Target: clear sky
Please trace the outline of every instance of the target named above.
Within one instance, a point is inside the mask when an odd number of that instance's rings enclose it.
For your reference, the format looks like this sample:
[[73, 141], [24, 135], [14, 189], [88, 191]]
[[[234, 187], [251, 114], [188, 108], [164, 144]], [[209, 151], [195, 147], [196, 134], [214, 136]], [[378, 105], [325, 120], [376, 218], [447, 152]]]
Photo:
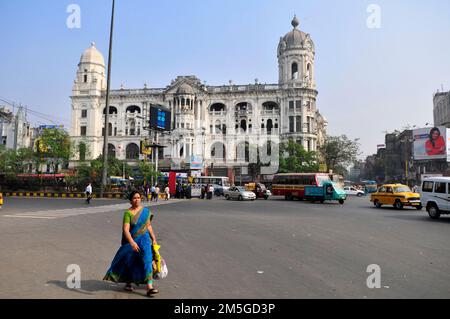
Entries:
[[[332, 135], [345, 134], [352, 138], [360, 138], [364, 155], [376, 152], [376, 144], [384, 144], [384, 131], [400, 130], [409, 124], [420, 126], [433, 122], [432, 96], [443, 84], [445, 91], [450, 91], [450, 1], [446, 0], [253, 0], [174, 0], [170, 1], [142, 0], [117, 0], [114, 43], [112, 81], [113, 88], [142, 88], [145, 81], [151, 87], [165, 87], [179, 75], [194, 75], [211, 85], [227, 84], [230, 79], [237, 84], [252, 84], [257, 77], [261, 83], [278, 83], [278, 69], [276, 53], [279, 38], [291, 30], [290, 23], [294, 14], [300, 19], [300, 30], [311, 34], [316, 46], [316, 76], [319, 94], [317, 106], [329, 122], [328, 132]], [[0, 0], [0, 96], [27, 105], [34, 110], [52, 116], [53, 122], [70, 125], [70, 93], [81, 53], [94, 41], [107, 60], [111, 0], [39, 0]], [[67, 8], [72, 3], [81, 7], [81, 28], [69, 29], [66, 23], [68, 17]], [[374, 29], [366, 26], [370, 14], [367, 9], [370, 4], [377, 4], [381, 10], [380, 28]], [[33, 124], [53, 124], [43, 119], [32, 118]]]

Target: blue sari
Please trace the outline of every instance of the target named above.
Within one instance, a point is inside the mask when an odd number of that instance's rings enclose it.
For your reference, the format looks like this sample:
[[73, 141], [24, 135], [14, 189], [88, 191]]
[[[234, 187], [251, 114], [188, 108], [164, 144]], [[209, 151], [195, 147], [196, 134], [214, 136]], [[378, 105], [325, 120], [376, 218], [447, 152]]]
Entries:
[[151, 281], [153, 276], [152, 259], [152, 246], [150, 236], [147, 228], [150, 222], [151, 213], [149, 208], [148, 207], [140, 209], [142, 210], [135, 214], [132, 219], [130, 225], [130, 232], [133, 239], [139, 247], [140, 251], [139, 253], [134, 251], [131, 245], [126, 239], [124, 235], [122, 235], [122, 245], [116, 254], [113, 260], [110, 268], [107, 272], [103, 280], [111, 281], [117, 283], [125, 283], [146, 284]]

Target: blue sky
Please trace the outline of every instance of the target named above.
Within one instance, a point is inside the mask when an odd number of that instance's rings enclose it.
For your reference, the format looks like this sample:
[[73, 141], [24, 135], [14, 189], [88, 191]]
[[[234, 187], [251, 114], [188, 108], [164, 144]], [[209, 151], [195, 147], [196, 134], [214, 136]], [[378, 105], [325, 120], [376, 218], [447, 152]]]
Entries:
[[[179, 75], [195, 75], [210, 85], [226, 84], [230, 80], [238, 84], [253, 83], [256, 77], [263, 83], [278, 83], [278, 71], [276, 51], [279, 38], [291, 30], [291, 19], [295, 13], [300, 21], [300, 29], [311, 34], [316, 46], [316, 77], [319, 91], [318, 106], [329, 122], [329, 135], [345, 134], [352, 138], [360, 138], [364, 155], [376, 152], [376, 145], [384, 143], [384, 131], [400, 130], [408, 124], [420, 126], [433, 121], [432, 106], [433, 93], [443, 85], [446, 91], [450, 90], [450, 2], [446, 0], [343, 0], [339, 1], [261, 0], [203, 0], [175, 1], [117, 0], [112, 79], [113, 88], [141, 88], [145, 82], [152, 87], [164, 87]], [[0, 96], [27, 105], [34, 110], [53, 116], [52, 120], [70, 126], [70, 94], [80, 56], [93, 40], [99, 49], [107, 57], [111, 0], [43, 0], [39, 1], [23, 0], [10, 1], [0, 0]], [[69, 15], [65, 10], [73, 2], [81, 7], [81, 29], [68, 29], [65, 23]], [[368, 17], [367, 6], [374, 3], [381, 7], [381, 29], [368, 29], [366, 22]], [[38, 124], [52, 124], [42, 119], [32, 118], [32, 122]]]

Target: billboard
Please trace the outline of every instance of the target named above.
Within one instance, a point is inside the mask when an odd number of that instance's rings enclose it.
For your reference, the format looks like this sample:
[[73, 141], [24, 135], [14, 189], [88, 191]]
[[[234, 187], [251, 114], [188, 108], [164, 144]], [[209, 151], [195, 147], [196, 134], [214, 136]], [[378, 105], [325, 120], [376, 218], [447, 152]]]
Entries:
[[444, 127], [435, 127], [431, 128], [429, 127], [427, 128], [417, 129], [413, 131], [413, 136], [414, 160], [449, 159], [448, 154], [450, 155], [449, 149], [450, 143], [447, 141], [450, 137], [450, 130]]
[[155, 130], [166, 131], [170, 131], [171, 127], [171, 112], [165, 108], [161, 106], [157, 105], [152, 105], [150, 108], [150, 128]]
[[196, 156], [192, 155], [190, 161], [190, 169], [203, 169], [203, 158], [200, 156]]

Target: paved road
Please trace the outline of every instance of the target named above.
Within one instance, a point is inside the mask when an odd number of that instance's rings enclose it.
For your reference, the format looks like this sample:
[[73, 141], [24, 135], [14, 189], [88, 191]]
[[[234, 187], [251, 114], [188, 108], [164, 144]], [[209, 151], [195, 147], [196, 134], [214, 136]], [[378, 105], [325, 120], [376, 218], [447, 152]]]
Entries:
[[[243, 202], [220, 200], [207, 201], [197, 200], [177, 202], [152, 208], [156, 215], [154, 227], [162, 247], [161, 252], [169, 267], [169, 278], [156, 283], [161, 291], [157, 298], [407, 298], [450, 298], [450, 215], [435, 222], [427, 217], [426, 212], [407, 209], [400, 211], [389, 208], [376, 209], [364, 198], [352, 198], [342, 206], [334, 203], [316, 204], [278, 199]], [[144, 287], [131, 294], [122, 291], [122, 286], [101, 281], [120, 243], [122, 213], [126, 203], [116, 200], [96, 200], [88, 215], [83, 200], [10, 198], [0, 214], [0, 283], [0, 298], [144, 298]], [[66, 284], [68, 264], [78, 264], [81, 268], [82, 281], [80, 290], [67, 289]], [[369, 275], [366, 271], [369, 264], [378, 264], [381, 269], [381, 289], [369, 289], [365, 283]], [[23, 215], [15, 217], [5, 215]]]

